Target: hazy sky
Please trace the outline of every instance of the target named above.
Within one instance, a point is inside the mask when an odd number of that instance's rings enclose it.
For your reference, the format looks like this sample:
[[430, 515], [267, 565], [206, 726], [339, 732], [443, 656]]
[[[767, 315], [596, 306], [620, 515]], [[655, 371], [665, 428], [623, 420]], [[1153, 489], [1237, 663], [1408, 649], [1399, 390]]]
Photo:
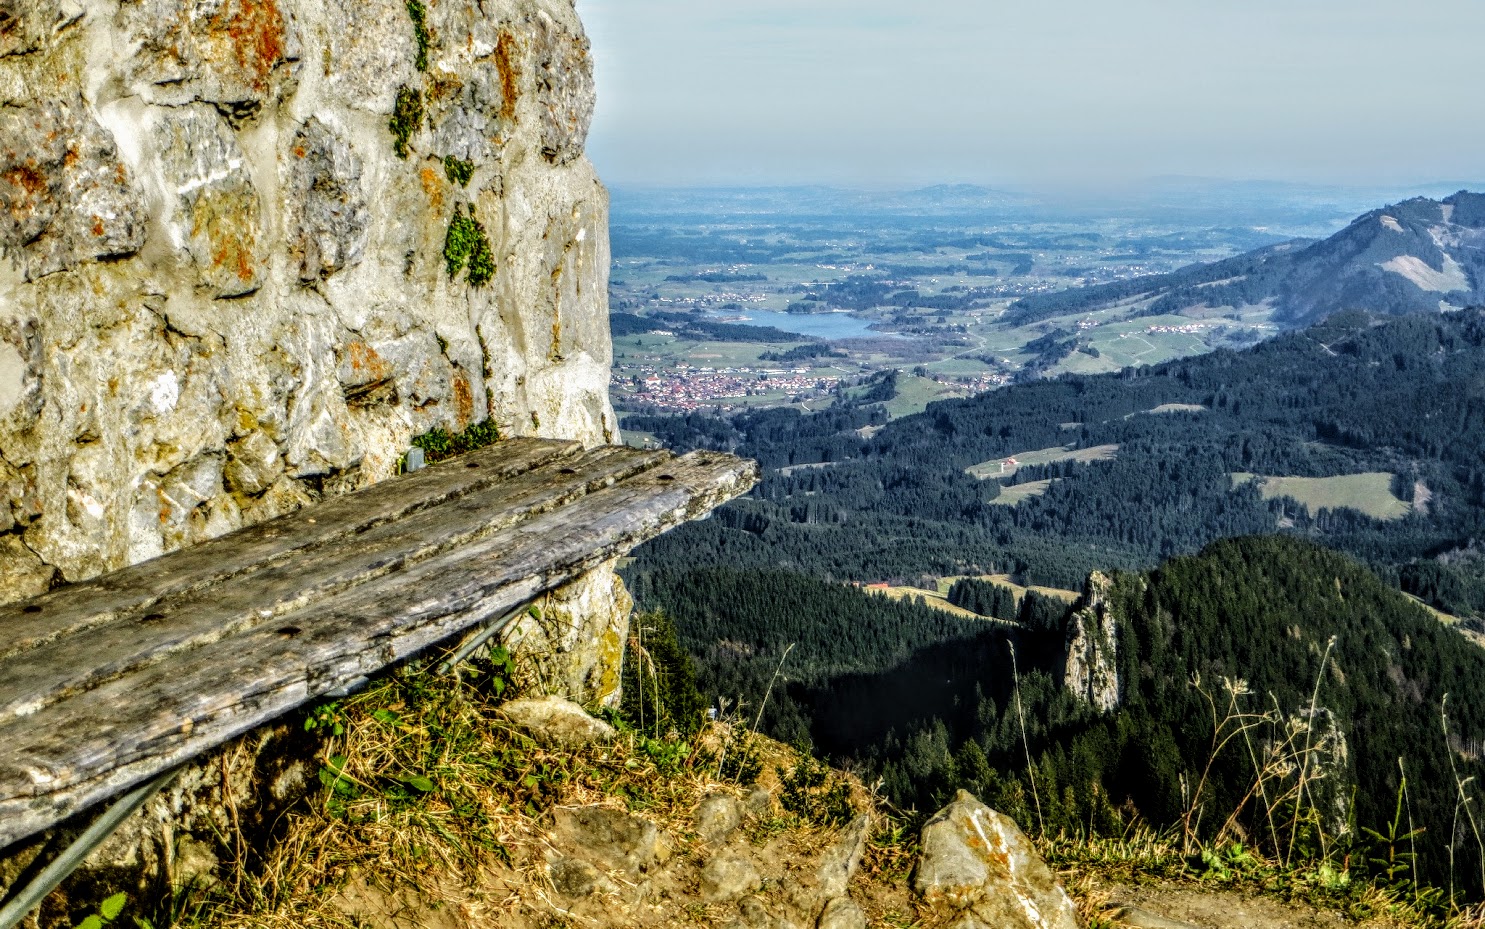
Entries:
[[993, 0], [576, 0], [594, 44], [600, 99], [589, 150], [605, 180], [620, 184], [733, 184], [817, 182], [855, 184], [1108, 182], [1166, 174], [1384, 184], [1480, 178], [1485, 169], [1485, 0], [1030, 0], [1014, 4]]

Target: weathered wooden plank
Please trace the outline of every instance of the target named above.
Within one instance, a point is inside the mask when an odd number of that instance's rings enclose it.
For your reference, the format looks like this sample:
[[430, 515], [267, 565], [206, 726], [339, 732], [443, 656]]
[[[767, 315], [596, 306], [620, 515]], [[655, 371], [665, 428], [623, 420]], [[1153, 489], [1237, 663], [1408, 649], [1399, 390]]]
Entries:
[[128, 610], [145, 611], [161, 598], [219, 583], [428, 508], [441, 505], [549, 463], [578, 455], [583, 450], [579, 443], [533, 439], [514, 439], [287, 515], [202, 544], [58, 590], [26, 602], [0, 607], [0, 659], [34, 646], [39, 642], [75, 634], [110, 620], [115, 613]]
[[385, 523], [331, 545], [323, 545], [217, 585], [195, 588], [151, 603], [146, 614], [137, 609], [112, 612], [107, 621], [90, 626], [85, 634], [49, 639], [0, 659], [0, 720], [32, 714], [51, 704], [184, 649], [204, 647], [254, 626], [275, 622], [279, 614], [305, 604], [323, 601], [339, 592], [477, 540], [509, 526], [671, 460], [669, 453], [610, 446], [540, 467], [398, 521]]
[[64, 817], [348, 683], [367, 676], [574, 579], [600, 563], [747, 490], [757, 479], [756, 464], [713, 453], [695, 453], [508, 527], [488, 537], [282, 614], [275, 622], [242, 631], [209, 647], [184, 651], [28, 716], [0, 724], [0, 847], [44, 828]]

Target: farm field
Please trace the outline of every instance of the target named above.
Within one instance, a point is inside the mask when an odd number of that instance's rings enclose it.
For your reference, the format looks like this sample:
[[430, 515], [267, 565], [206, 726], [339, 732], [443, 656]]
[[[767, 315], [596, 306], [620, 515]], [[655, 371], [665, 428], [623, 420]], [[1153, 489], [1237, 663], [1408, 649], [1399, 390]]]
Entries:
[[894, 419], [923, 412], [930, 402], [951, 397], [963, 397], [968, 393], [963, 389], [929, 379], [913, 375], [899, 376], [897, 396], [884, 404], [889, 416]]
[[[1070, 603], [1074, 602], [1081, 596], [1080, 592], [1065, 589], [1032, 585], [1030, 588], [1018, 584], [1012, 576], [1004, 574], [973, 576], [973, 579], [985, 581], [1010, 589], [1019, 603], [1029, 589], [1041, 595], [1055, 598]], [[955, 582], [968, 576], [951, 576], [939, 579], [939, 586], [942, 596], [946, 596]]]
[[1015, 506], [1026, 500], [1043, 495], [1055, 481], [1050, 479], [1013, 485], [1004, 488], [996, 498], [989, 502], [994, 505]]
[[[1082, 463], [1111, 460], [1117, 457], [1119, 445], [1104, 445], [1083, 449], [1076, 449], [1071, 446], [1050, 448], [1023, 452], [1004, 458], [997, 458], [971, 466], [966, 472], [981, 480], [1011, 476], [1021, 467], [1043, 465], [1071, 461]], [[1001, 464], [1015, 458], [1016, 466], [1008, 465], [1002, 471]]]
[[1255, 481], [1260, 482], [1262, 497], [1267, 500], [1283, 497], [1292, 499], [1305, 506], [1313, 513], [1323, 509], [1353, 509], [1379, 520], [1400, 520], [1412, 511], [1411, 505], [1393, 495], [1391, 485], [1395, 475], [1383, 471], [1325, 478], [1273, 477], [1239, 472], [1231, 475], [1234, 488]]
[[963, 618], [976, 619], [987, 619], [969, 611], [949, 603], [943, 594], [919, 588], [902, 586], [904, 587], [872, 588], [862, 588], [869, 594], [883, 596], [895, 601], [921, 599], [926, 606]]

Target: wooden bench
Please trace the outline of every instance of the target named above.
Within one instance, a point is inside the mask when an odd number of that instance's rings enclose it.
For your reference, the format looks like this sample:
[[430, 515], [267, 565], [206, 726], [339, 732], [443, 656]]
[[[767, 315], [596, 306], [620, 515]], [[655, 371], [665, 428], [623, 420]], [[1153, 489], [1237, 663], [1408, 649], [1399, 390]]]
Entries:
[[611, 446], [585, 452], [577, 443], [516, 438], [161, 558], [0, 609], [0, 850], [321, 696], [345, 689], [429, 647], [481, 628], [647, 540], [748, 490], [758, 480], [755, 463], [705, 451], [683, 456]]

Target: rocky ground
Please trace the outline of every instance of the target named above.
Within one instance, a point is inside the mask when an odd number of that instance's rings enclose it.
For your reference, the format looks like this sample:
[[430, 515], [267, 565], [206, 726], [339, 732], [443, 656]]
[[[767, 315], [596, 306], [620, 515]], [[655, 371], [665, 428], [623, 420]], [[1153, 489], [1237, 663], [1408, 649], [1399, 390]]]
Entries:
[[970, 929], [1193, 929], [1317, 929], [1351, 924], [1376, 929], [1402, 924], [1352, 921], [1336, 913], [1204, 884], [1103, 879], [1084, 866], [1053, 872], [1015, 824], [964, 792], [919, 828], [907, 829], [856, 781], [784, 746], [716, 724], [692, 740], [650, 736], [556, 698], [503, 701], [478, 675], [452, 686], [408, 673], [312, 716], [315, 726], [337, 726], [324, 751], [323, 792], [312, 808], [296, 813], [275, 852], [252, 875], [225, 860], [213, 877], [179, 902], [190, 924], [254, 927], [360, 926], [370, 929], [413, 929], [712, 926], [730, 929], [863, 929], [868, 926]]

